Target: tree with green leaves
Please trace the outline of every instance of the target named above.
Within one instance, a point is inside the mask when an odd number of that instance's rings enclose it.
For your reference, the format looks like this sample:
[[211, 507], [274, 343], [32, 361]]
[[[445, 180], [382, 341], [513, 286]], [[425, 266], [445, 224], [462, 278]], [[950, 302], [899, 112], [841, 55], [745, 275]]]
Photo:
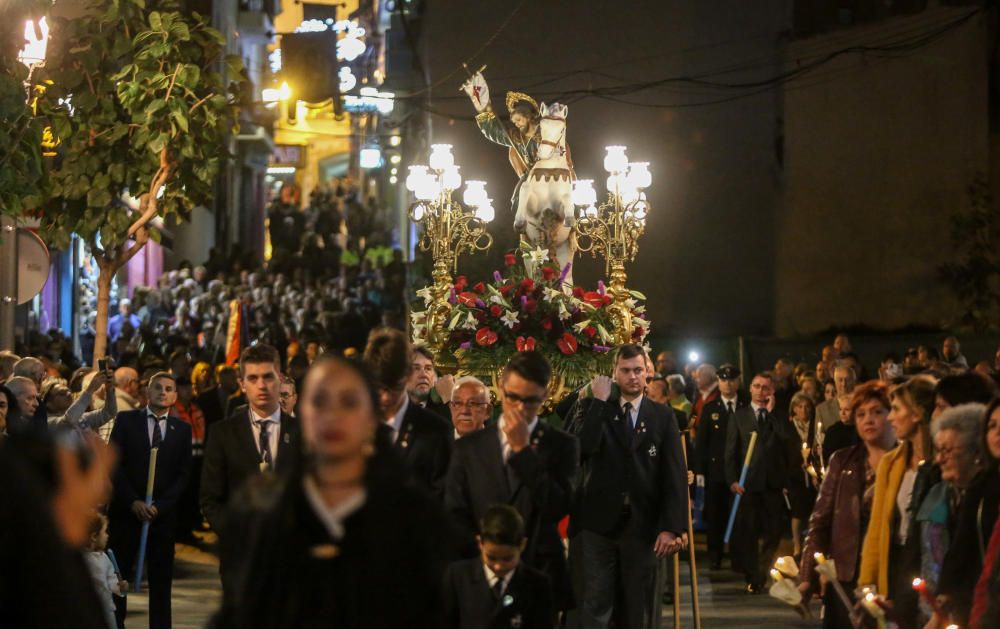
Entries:
[[220, 164], [227, 157], [225, 145], [228, 134], [234, 131], [238, 83], [227, 84], [217, 68], [225, 67], [230, 77], [240, 77], [242, 66], [239, 57], [223, 57], [225, 38], [200, 15], [184, 16], [175, 0], [84, 0], [82, 17], [53, 20], [47, 57], [39, 77], [44, 90], [38, 100], [38, 114], [45, 117], [60, 144], [55, 164], [49, 172], [50, 196], [41, 213], [41, 231], [56, 248], [66, 248], [74, 232], [88, 243], [99, 267], [96, 331], [94, 360], [106, 353], [108, 308], [113, 277], [151, 239], [159, 241], [159, 232], [152, 222], [159, 215], [167, 225], [188, 217], [192, 208], [209, 203]]

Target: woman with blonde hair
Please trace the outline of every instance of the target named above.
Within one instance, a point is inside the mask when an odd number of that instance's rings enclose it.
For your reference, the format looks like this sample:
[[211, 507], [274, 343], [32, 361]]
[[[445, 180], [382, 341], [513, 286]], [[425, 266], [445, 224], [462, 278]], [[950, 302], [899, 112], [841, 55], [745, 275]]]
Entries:
[[930, 488], [940, 480], [940, 473], [933, 461], [933, 444], [930, 434], [930, 424], [935, 402], [935, 379], [920, 374], [892, 389], [890, 393], [891, 409], [888, 417], [900, 444], [881, 459], [877, 469], [871, 516], [862, 551], [858, 583], [875, 587], [878, 593], [893, 603], [893, 616], [901, 629], [913, 628], [917, 613], [917, 599], [912, 587], [912, 577], [920, 572], [920, 535], [912, 535], [915, 511]]

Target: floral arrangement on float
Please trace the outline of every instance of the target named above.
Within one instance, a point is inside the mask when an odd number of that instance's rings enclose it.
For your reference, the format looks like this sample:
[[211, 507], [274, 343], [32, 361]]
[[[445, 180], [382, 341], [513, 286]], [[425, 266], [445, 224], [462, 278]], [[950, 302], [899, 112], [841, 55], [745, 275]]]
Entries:
[[[522, 240], [519, 250], [505, 254], [503, 271], [495, 270], [490, 281], [471, 282], [464, 276], [459, 276], [451, 287], [444, 345], [438, 353], [439, 366], [474, 375], [496, 386], [499, 373], [516, 351], [539, 351], [550, 361], [554, 375], [547, 397], [550, 405], [556, 403], [565, 392], [590, 380], [595, 373], [610, 373], [617, 328], [613, 296], [601, 281], [593, 291], [564, 282], [571, 265], [560, 268], [543, 248], [533, 248]], [[631, 312], [632, 342], [642, 344], [650, 330], [641, 293], [631, 290], [623, 305]], [[426, 344], [428, 340], [427, 314], [427, 310], [411, 312], [412, 333], [415, 344]], [[426, 307], [433, 302], [431, 287], [416, 291]]]

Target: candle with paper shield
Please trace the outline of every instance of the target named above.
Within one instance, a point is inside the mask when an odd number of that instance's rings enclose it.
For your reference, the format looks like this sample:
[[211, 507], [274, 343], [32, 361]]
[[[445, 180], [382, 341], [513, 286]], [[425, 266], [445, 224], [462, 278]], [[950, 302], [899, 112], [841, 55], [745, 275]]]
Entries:
[[869, 588], [864, 588], [862, 591], [861, 604], [862, 608], [875, 619], [878, 629], [885, 629], [886, 625], [885, 614], [884, 601]]
[[773, 582], [768, 591], [770, 596], [793, 607], [800, 616], [807, 619], [813, 618], [807, 606], [803, 604], [802, 594], [799, 591], [795, 580], [791, 578], [787, 578], [777, 569], [771, 569], [770, 572]]
[[813, 555], [816, 562], [815, 569], [817, 573], [825, 577], [832, 586], [841, 601], [848, 610], [852, 610], [855, 606], [847, 594], [838, 578], [837, 570], [834, 560], [826, 558], [824, 554], [818, 552]]

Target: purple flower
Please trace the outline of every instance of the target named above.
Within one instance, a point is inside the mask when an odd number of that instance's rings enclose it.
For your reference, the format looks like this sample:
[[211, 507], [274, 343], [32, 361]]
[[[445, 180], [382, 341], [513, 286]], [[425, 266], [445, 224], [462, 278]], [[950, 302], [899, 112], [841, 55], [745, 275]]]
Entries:
[[572, 265], [572, 263], [567, 263], [563, 268], [559, 277], [559, 284], [563, 283], [569, 272]]
[[522, 295], [520, 300], [521, 302], [521, 307], [526, 309], [527, 305], [528, 299], [526, 295]]
[[481, 308], [485, 308], [485, 304], [482, 300], [477, 298], [475, 304], [476, 302], [476, 307]]
[[604, 284], [602, 280], [598, 281], [597, 291], [601, 296], [605, 295], [606, 289]]
[[467, 341], [460, 344], [460, 349], [466, 350], [470, 349], [472, 345], [471, 342]]
[[502, 277], [499, 271], [495, 270], [493, 273], [493, 277], [496, 282], [498, 283], [502, 283], [503, 281]]
[[453, 305], [457, 303], [457, 298], [455, 290], [453, 286], [450, 290], [450, 295], [448, 300], [448, 304], [449, 303]]
[[607, 346], [599, 345], [593, 345], [592, 349], [596, 352], [603, 353], [609, 352], [611, 348]]

